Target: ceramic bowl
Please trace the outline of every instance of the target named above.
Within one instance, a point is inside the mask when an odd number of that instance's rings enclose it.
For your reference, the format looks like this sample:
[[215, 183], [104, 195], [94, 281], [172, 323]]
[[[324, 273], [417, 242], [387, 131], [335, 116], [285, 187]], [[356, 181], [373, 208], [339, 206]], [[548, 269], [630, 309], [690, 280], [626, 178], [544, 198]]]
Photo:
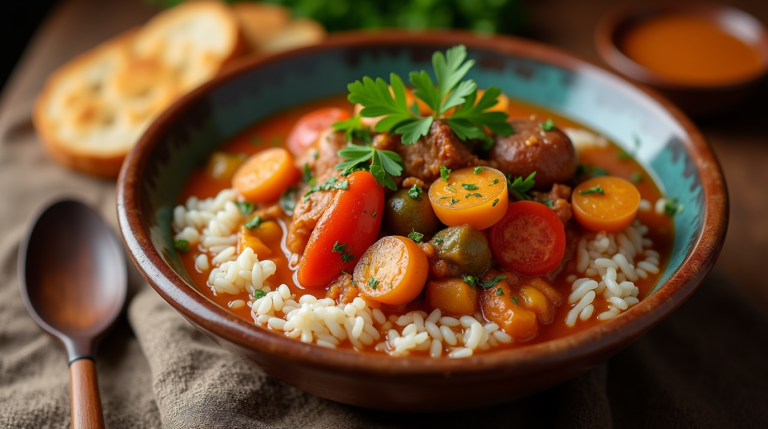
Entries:
[[[595, 43], [599, 54], [604, 62], [624, 76], [654, 88], [679, 106], [687, 113], [696, 116], [707, 116], [726, 111], [742, 102], [768, 81], [768, 30], [757, 19], [743, 11], [725, 5], [692, 3], [681, 3], [643, 2], [619, 6], [602, 17], [595, 30]], [[762, 59], [761, 70], [751, 77], [740, 81], [715, 85], [684, 84], [670, 80], [635, 62], [624, 54], [618, 46], [626, 31], [638, 22], [657, 16], [670, 13], [690, 15], [710, 20], [725, 30], [751, 46], [759, 53]]]
[[[193, 325], [227, 350], [282, 381], [322, 397], [363, 407], [405, 411], [432, 411], [466, 409], [507, 401], [556, 385], [602, 363], [667, 316], [695, 290], [715, 262], [726, 232], [728, 202], [723, 177], [714, 155], [692, 123], [665, 99], [639, 88], [606, 71], [553, 48], [528, 41], [507, 37], [480, 38], [464, 32], [414, 33], [390, 32], [340, 34], [319, 45], [267, 57], [249, 59], [182, 98], [152, 124], [124, 163], [118, 183], [118, 214], [123, 239], [134, 261], [152, 287]], [[590, 127], [629, 149], [636, 135], [644, 142], [636, 155], [669, 195], [677, 197], [686, 209], [677, 216], [672, 258], [653, 293], [627, 312], [599, 326], [557, 340], [515, 349], [481, 354], [464, 359], [399, 358], [312, 346], [261, 328], [213, 303], [195, 288], [174, 252], [171, 225], [173, 207], [185, 179], [218, 145], [248, 125], [278, 111], [311, 100], [345, 92], [347, 84], [365, 75], [387, 77], [391, 71], [404, 76], [411, 70], [430, 69], [432, 53], [460, 43], [467, 45], [469, 56], [478, 62], [469, 75], [482, 87], [497, 85], [508, 95], [555, 111]]]

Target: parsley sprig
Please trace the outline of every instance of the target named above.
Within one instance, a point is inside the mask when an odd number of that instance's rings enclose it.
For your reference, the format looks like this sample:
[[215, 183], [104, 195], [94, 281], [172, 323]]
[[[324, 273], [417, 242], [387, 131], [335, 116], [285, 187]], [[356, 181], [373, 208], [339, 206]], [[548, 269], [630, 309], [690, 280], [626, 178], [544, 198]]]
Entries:
[[360, 115], [364, 117], [373, 117], [384, 116], [374, 127], [374, 131], [400, 134], [402, 143], [408, 145], [415, 143], [421, 137], [427, 135], [434, 120], [445, 120], [449, 126], [461, 140], [472, 139], [492, 140], [485, 132], [484, 126], [498, 134], [506, 136], [513, 132], [512, 126], [507, 122], [508, 114], [501, 112], [487, 110], [497, 104], [501, 90], [495, 87], [489, 87], [478, 101], [477, 98], [477, 85], [473, 79], [462, 80], [474, 64], [475, 60], [466, 60], [467, 54], [465, 45], [457, 45], [447, 50], [445, 54], [438, 51], [433, 54], [432, 61], [436, 84], [425, 70], [410, 72], [409, 81], [415, 88], [413, 94], [427, 105], [433, 111], [430, 115], [422, 116], [415, 101], [408, 107], [403, 80], [395, 73], [390, 73], [390, 86], [381, 78], [373, 79], [367, 76], [348, 85], [348, 101], [363, 105]]
[[478, 286], [482, 287], [483, 289], [487, 289], [491, 288], [495, 286], [502, 280], [506, 280], [508, 278], [505, 276], [496, 276], [488, 281], [487, 282], [483, 281], [479, 277], [470, 275], [464, 275], [462, 280], [473, 288], [473, 289]]
[[402, 159], [397, 153], [386, 150], [380, 150], [368, 145], [358, 145], [350, 142], [337, 153], [339, 157], [346, 158], [346, 160], [336, 165], [335, 169], [343, 171], [343, 176], [357, 170], [363, 170], [367, 169], [377, 180], [384, 187], [388, 187], [394, 191], [398, 188], [392, 176], [400, 176], [404, 168]]
[[531, 199], [527, 194], [528, 191], [534, 187], [535, 183], [534, 178], [536, 174], [535, 170], [526, 178], [518, 177], [512, 180], [511, 175], [507, 174], [507, 183], [509, 192], [513, 194], [517, 200], [522, 201]]

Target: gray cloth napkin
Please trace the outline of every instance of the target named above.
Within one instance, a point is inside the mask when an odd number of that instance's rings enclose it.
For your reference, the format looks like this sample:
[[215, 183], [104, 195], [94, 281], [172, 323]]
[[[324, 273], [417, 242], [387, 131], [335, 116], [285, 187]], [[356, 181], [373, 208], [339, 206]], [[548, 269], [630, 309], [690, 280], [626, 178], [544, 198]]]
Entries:
[[[100, 347], [96, 359], [106, 425], [110, 428], [280, 428], [509, 427], [648, 428], [665, 427], [679, 428], [768, 427], [768, 315], [748, 301], [739, 290], [718, 274], [711, 275], [697, 293], [673, 315], [625, 351], [601, 366], [556, 388], [513, 402], [473, 411], [438, 414], [404, 414], [366, 410], [336, 403], [305, 393], [269, 377], [215, 345], [184, 320], [147, 285], [130, 263], [130, 297], [126, 312]], [[69, 383], [65, 354], [58, 344], [39, 329], [25, 311], [20, 297], [16, 261], [19, 242], [36, 210], [56, 197], [75, 196], [97, 208], [116, 229], [114, 182], [90, 178], [64, 169], [47, 158], [28, 123], [5, 124], [0, 124], [0, 428], [66, 428], [70, 426]]]

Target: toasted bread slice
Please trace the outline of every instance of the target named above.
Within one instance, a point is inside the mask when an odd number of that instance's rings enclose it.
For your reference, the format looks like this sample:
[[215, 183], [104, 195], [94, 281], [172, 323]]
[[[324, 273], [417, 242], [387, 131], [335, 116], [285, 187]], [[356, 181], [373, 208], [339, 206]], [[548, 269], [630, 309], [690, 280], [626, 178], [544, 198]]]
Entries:
[[266, 53], [275, 52], [298, 48], [304, 46], [315, 44], [320, 42], [325, 38], [327, 34], [323, 26], [316, 21], [309, 19], [299, 18], [290, 22], [266, 40], [264, 40], [260, 46], [260, 52]]
[[116, 177], [124, 158], [153, 119], [180, 96], [214, 76], [225, 64], [246, 49], [234, 15], [225, 4], [213, 1], [189, 2], [157, 15], [142, 28], [123, 34], [79, 56], [52, 74], [36, 102], [33, 120], [39, 136], [54, 159], [71, 168], [101, 177]]
[[237, 2], [231, 4], [231, 8], [237, 19], [242, 33], [246, 40], [251, 51], [258, 52], [262, 50], [262, 44], [271, 38], [290, 22], [290, 11], [285, 7], [271, 4], [251, 2]]

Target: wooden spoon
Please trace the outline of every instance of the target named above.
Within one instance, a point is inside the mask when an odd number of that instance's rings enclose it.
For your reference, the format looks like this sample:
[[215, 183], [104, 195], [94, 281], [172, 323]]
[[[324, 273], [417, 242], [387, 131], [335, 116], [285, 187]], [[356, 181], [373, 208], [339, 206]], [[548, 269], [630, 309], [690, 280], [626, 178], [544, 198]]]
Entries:
[[127, 286], [126, 266], [122, 246], [111, 230], [94, 210], [80, 202], [72, 200], [61, 200], [50, 205], [39, 214], [34, 225], [20, 247], [18, 265], [23, 300], [33, 319], [46, 331], [58, 339], [65, 347], [68, 355], [71, 385], [72, 428], [103, 428], [104, 424], [93, 356], [97, 341], [116, 319], [125, 301]]

